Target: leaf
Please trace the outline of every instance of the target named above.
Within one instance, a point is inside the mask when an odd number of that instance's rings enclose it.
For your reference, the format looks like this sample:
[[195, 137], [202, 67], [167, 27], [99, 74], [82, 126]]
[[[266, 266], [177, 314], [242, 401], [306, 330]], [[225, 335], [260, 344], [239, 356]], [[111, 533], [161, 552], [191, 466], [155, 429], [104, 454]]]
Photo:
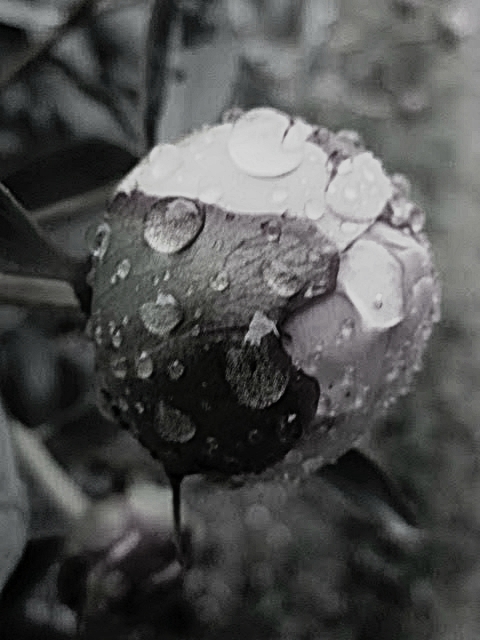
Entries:
[[[153, 73], [155, 58], [147, 60], [149, 83], [147, 87], [149, 110], [146, 120], [147, 142], [149, 146], [161, 141], [173, 141], [206, 123], [217, 122], [221, 113], [231, 105], [239, 64], [239, 51], [227, 19], [225, 4], [213, 0], [199, 0], [195, 2], [180, 3], [178, 11], [173, 17], [169, 14], [170, 51], [168, 57], [168, 70], [161, 69], [157, 62], [156, 70], [162, 77]], [[163, 42], [157, 15], [150, 32], [150, 55], [155, 51], [154, 42], [157, 47]], [[156, 55], [158, 60], [163, 49]], [[166, 4], [157, 1], [157, 6]]]
[[6, 416], [0, 403], [0, 590], [2, 589], [21, 556], [26, 541], [27, 523], [27, 506], [25, 493], [17, 471]]

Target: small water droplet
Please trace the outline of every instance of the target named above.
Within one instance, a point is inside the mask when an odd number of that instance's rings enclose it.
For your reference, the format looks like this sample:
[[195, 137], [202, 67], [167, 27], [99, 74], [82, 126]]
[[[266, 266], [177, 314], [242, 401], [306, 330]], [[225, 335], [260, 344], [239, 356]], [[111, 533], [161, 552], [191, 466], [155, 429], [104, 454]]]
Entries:
[[224, 271], [220, 271], [210, 282], [210, 287], [214, 290], [218, 292], [222, 292], [226, 290], [229, 286], [230, 282], [229, 281], [228, 274]]
[[195, 435], [196, 431], [196, 427], [192, 421], [188, 416], [177, 409], [171, 407], [162, 400], [157, 404], [156, 421], [156, 430], [161, 437], [169, 442], [180, 443], [185, 443], [190, 441]]
[[91, 251], [91, 255], [101, 261], [105, 255], [108, 249], [110, 241], [111, 233], [111, 228], [109, 224], [104, 222], [97, 227], [96, 232]]
[[129, 318], [126, 314], [122, 319], [122, 324], [124, 327], [128, 325], [129, 321]]
[[123, 339], [120, 329], [115, 329], [111, 334], [111, 340], [113, 347], [117, 349], [121, 346]]
[[203, 202], [207, 204], [214, 204], [218, 203], [221, 198], [223, 194], [222, 190], [219, 186], [215, 185], [213, 186], [209, 186], [201, 190], [199, 195], [199, 199]]
[[286, 201], [288, 197], [288, 191], [284, 189], [277, 189], [273, 191], [272, 196], [272, 201], [275, 203], [279, 204]]
[[152, 207], [146, 218], [144, 230], [144, 237], [149, 246], [156, 251], [169, 254], [178, 252], [190, 245], [198, 236], [203, 226], [204, 218], [203, 212], [193, 201], [182, 198], [178, 198], [169, 202], [162, 201]]
[[151, 333], [155, 335], [162, 336], [168, 335], [173, 329], [179, 325], [183, 318], [183, 312], [177, 300], [170, 294], [159, 294], [157, 298], [156, 302], [147, 302], [141, 305], [139, 312], [143, 323], [146, 329]]
[[167, 374], [170, 379], [175, 381], [181, 378], [185, 370], [185, 368], [183, 364], [180, 360], [176, 359], [169, 364], [167, 368]]
[[131, 263], [129, 259], [125, 258], [118, 263], [114, 272], [110, 280], [111, 284], [116, 284], [120, 280], [125, 280], [128, 276], [130, 272], [131, 268]]
[[158, 180], [165, 178], [175, 172], [182, 164], [181, 152], [176, 146], [169, 144], [161, 144], [152, 149], [149, 155], [149, 169], [153, 177]]
[[137, 359], [135, 364], [137, 377], [141, 379], [145, 379], [149, 378], [152, 374], [154, 369], [153, 361], [151, 357], [147, 351], [142, 351]]
[[134, 404], [134, 407], [136, 411], [139, 415], [143, 414], [145, 410], [144, 404], [143, 403], [139, 401]]
[[102, 336], [103, 332], [102, 327], [99, 323], [95, 328], [94, 333], [94, 339], [97, 345], [101, 347], [103, 340]]
[[111, 361], [111, 369], [114, 376], [119, 379], [125, 379], [127, 372], [127, 361], [125, 357], [114, 357]]
[[248, 439], [250, 443], [250, 444], [254, 445], [259, 443], [260, 442], [262, 438], [261, 433], [258, 429], [253, 429], [249, 432], [248, 437]]
[[319, 220], [325, 213], [325, 203], [323, 199], [315, 198], [314, 199], [310, 199], [305, 203], [304, 210], [305, 216], [310, 219], [315, 220]]
[[118, 405], [121, 411], [124, 412], [128, 412], [129, 408], [129, 407], [128, 403], [126, 399], [122, 397], [121, 396], [118, 400]]
[[356, 222], [343, 221], [340, 226], [340, 230], [346, 235], [350, 234], [355, 233], [358, 231], [359, 226]]
[[355, 321], [351, 318], [347, 318], [341, 323], [339, 335], [342, 340], [346, 340], [350, 339], [353, 333], [355, 326]]
[[410, 212], [409, 219], [409, 225], [412, 231], [416, 234], [422, 231], [424, 227], [426, 218], [425, 213], [421, 208], [417, 206], [413, 206]]
[[381, 309], [383, 306], [383, 296], [381, 293], [377, 293], [375, 296], [374, 303], [374, 307], [377, 309]]

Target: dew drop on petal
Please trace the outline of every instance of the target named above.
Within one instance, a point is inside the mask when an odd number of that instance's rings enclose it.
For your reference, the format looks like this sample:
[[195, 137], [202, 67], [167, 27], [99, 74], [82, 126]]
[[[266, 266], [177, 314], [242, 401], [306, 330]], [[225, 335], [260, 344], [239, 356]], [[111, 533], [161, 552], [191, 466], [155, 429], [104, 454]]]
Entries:
[[147, 351], [142, 351], [138, 357], [135, 364], [135, 368], [137, 377], [141, 379], [145, 379], [150, 378], [152, 374], [154, 369], [153, 361], [151, 357]]
[[148, 157], [149, 165], [149, 170], [152, 176], [153, 177], [158, 180], [162, 179], [174, 173], [181, 166], [182, 162], [181, 152], [177, 146], [168, 144], [161, 144], [163, 145], [158, 145], [151, 150]]
[[110, 280], [113, 285], [119, 280], [125, 280], [128, 276], [130, 272], [131, 268], [131, 263], [129, 259], [125, 258], [117, 264], [115, 271], [112, 276]]
[[225, 291], [229, 286], [230, 282], [229, 281], [228, 274], [224, 271], [220, 271], [215, 277], [210, 280], [210, 286], [214, 291], [221, 292]]
[[101, 346], [103, 339], [102, 335], [103, 333], [102, 327], [99, 323], [95, 328], [94, 333], [94, 337], [95, 343], [99, 346]]
[[127, 361], [125, 357], [113, 357], [110, 364], [113, 375], [118, 379], [125, 379], [127, 372]]
[[123, 339], [123, 337], [120, 329], [116, 328], [111, 334], [111, 338], [112, 346], [117, 349], [121, 346]]
[[156, 302], [147, 302], [141, 305], [139, 312], [140, 316], [145, 327], [149, 332], [155, 335], [162, 336], [168, 335], [173, 329], [179, 325], [183, 318], [183, 312], [177, 300], [170, 294], [159, 294]]
[[306, 217], [312, 220], [319, 220], [325, 213], [325, 203], [323, 199], [309, 199], [305, 204], [304, 208], [304, 212]]
[[101, 261], [105, 255], [108, 249], [110, 241], [111, 233], [111, 228], [109, 224], [104, 222], [97, 227], [94, 240], [93, 241], [93, 245], [91, 248], [91, 253], [93, 257]]
[[297, 168], [303, 160], [305, 149], [306, 140], [312, 128], [306, 125], [296, 129], [287, 116], [273, 109], [267, 108], [258, 108], [247, 112], [234, 123], [228, 143], [228, 150], [231, 158], [236, 166], [247, 175], [260, 178], [281, 176], [291, 172]]
[[185, 443], [190, 441], [196, 434], [196, 426], [188, 416], [177, 409], [171, 407], [162, 400], [157, 404], [156, 417], [156, 430], [160, 437], [169, 442], [178, 443]]
[[181, 378], [185, 370], [185, 368], [183, 364], [180, 360], [176, 359], [169, 364], [167, 368], [167, 374], [170, 379], [175, 381]]
[[265, 282], [276, 295], [287, 298], [292, 296], [299, 292], [303, 285], [301, 278], [280, 260], [274, 259], [264, 265], [263, 270], [263, 278]]
[[153, 206], [146, 218], [144, 229], [144, 238], [151, 248], [161, 253], [175, 253], [185, 248], [195, 240], [203, 227], [204, 215], [202, 211], [193, 201], [182, 198], [178, 198], [168, 203], [162, 201]]
[[144, 404], [141, 402], [139, 401], [135, 403], [134, 407], [136, 411], [139, 415], [143, 414], [145, 410]]

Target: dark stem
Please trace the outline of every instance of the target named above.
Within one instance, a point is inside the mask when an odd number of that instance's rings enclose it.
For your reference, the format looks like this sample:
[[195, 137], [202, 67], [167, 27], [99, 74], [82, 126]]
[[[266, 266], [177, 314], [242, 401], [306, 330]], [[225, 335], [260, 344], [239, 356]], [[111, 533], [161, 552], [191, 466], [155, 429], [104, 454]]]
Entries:
[[181, 485], [183, 478], [183, 476], [169, 474], [169, 479], [172, 490], [172, 499], [174, 523], [174, 539], [178, 551], [180, 562], [184, 565], [184, 557], [182, 541], [181, 505]]

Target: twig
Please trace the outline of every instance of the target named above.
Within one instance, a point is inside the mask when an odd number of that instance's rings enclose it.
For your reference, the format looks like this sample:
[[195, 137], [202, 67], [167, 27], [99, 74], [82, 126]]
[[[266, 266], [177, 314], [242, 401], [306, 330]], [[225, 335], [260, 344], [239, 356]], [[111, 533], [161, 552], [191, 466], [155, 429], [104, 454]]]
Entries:
[[84, 515], [90, 505], [90, 500], [78, 486], [54, 459], [48, 450], [35, 433], [27, 429], [20, 423], [12, 420], [10, 424], [13, 441], [15, 445], [19, 459], [32, 475], [37, 483], [52, 500], [58, 509], [70, 522], [74, 522]]
[[65, 20], [60, 24], [52, 29], [50, 33], [41, 41], [17, 57], [4, 72], [0, 74], [0, 90], [19, 78], [20, 75], [29, 70], [31, 66], [35, 64], [44, 57], [62, 36], [69, 30], [89, 15], [97, 0], [79, 0], [70, 10], [67, 14]]

